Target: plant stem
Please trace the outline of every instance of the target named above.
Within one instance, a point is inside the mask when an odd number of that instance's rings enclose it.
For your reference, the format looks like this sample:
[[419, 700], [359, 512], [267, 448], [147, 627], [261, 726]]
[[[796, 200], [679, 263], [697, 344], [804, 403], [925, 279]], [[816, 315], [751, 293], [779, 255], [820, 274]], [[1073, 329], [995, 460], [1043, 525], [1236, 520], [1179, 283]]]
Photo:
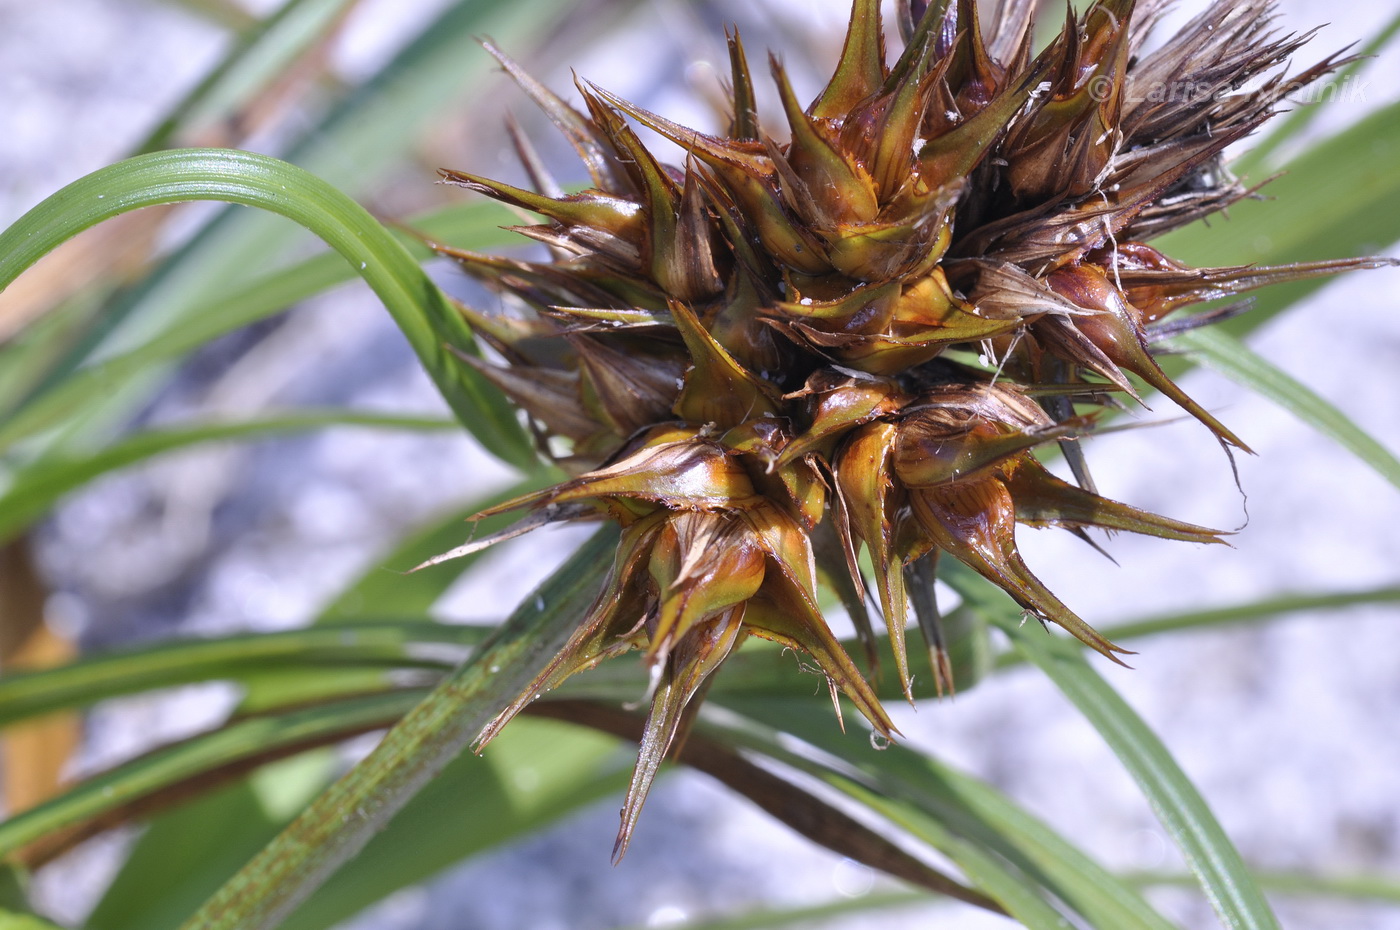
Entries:
[[616, 548], [616, 533], [601, 530], [542, 585], [481, 648], [387, 733], [372, 753], [317, 798], [312, 805], [200, 908], [183, 926], [182, 930], [271, 930], [347, 861], [413, 797], [475, 738], [482, 728], [542, 670], [587, 610]]

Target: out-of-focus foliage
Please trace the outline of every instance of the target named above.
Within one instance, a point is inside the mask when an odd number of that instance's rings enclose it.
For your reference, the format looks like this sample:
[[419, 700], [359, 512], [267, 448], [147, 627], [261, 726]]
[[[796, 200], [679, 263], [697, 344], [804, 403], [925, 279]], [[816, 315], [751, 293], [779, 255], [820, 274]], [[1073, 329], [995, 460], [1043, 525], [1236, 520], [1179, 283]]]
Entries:
[[[0, 283], [41, 280], [0, 340], [0, 537], [22, 535], [63, 495], [110, 471], [194, 443], [247, 439], [333, 424], [441, 430], [445, 422], [323, 410], [127, 434], [126, 424], [192, 350], [360, 274], [387, 306], [462, 425], [521, 473], [518, 486], [396, 542], [305, 631], [150, 645], [49, 670], [7, 671], [0, 681], [0, 724], [8, 726], [181, 682], [235, 681], [244, 703], [226, 724], [88, 778], [0, 825], [0, 849], [17, 868], [6, 873], [0, 930], [50, 927], [25, 911], [22, 867], [38, 868], [85, 839], [126, 823], [148, 824], [87, 924], [91, 930], [272, 926], [324, 929], [397, 890], [559, 819], [627, 783], [615, 740], [641, 738], [641, 717], [618, 708], [646, 692], [644, 669], [619, 662], [574, 680], [537, 706], [483, 758], [460, 751], [548, 659], [590, 602], [612, 560], [614, 540], [598, 536], [493, 633], [433, 623], [430, 605], [479, 562], [407, 576], [396, 573], [460, 543], [462, 517], [559, 478], [534, 460], [526, 433], [500, 397], [447, 350], [473, 351], [471, 333], [420, 264], [430, 254], [417, 236], [375, 219], [351, 198], [371, 199], [435, 119], [466, 97], [490, 65], [471, 37], [486, 34], [520, 54], [564, 28], [581, 44], [621, 20], [631, 3], [450, 2], [375, 74], [351, 87], [318, 70], [323, 50], [355, 6], [352, 0], [290, 0], [263, 20], [245, 19], [239, 6], [209, 1], [185, 4], [237, 32], [226, 59], [148, 137], [143, 156], [90, 175], [47, 200], [0, 237]], [[877, 753], [860, 733], [842, 739], [790, 660], [760, 643], [737, 654], [716, 684], [679, 761], [709, 773], [804, 835], [923, 890], [789, 913], [759, 913], [703, 927], [776, 927], [943, 895], [1009, 914], [1028, 927], [1172, 927], [1140, 892], [1140, 883], [1181, 879], [1117, 875], [999, 792], [925, 751], [900, 745]], [[1045, 639], [1008, 599], [968, 571], [946, 573], [964, 600], [946, 617], [953, 678], [963, 687], [996, 687], [995, 670], [1028, 661], [1041, 668], [1093, 724], [1136, 780], [1228, 927], [1276, 926], [1259, 888], [1395, 899], [1395, 886], [1363, 876], [1326, 883], [1253, 876], [1165, 746], [1068, 641]], [[1392, 106], [1289, 155], [1267, 201], [1237, 203], [1228, 228], [1187, 226], [1161, 241], [1169, 255], [1213, 265], [1343, 257], [1400, 239], [1400, 108]], [[1400, 464], [1373, 436], [1243, 345], [1250, 331], [1318, 286], [1309, 280], [1265, 291], [1256, 310], [1226, 322], [1226, 332], [1183, 334], [1176, 345], [1280, 403], [1397, 484]], [[1306, 607], [1395, 602], [1394, 587], [1339, 595], [1296, 595], [1106, 628], [1116, 638], [1266, 619]], [[174, 147], [291, 107], [288, 86], [322, 101], [313, 120], [269, 156]], [[508, 244], [503, 210], [469, 202], [410, 219], [402, 225], [460, 249], [485, 250]], [[198, 199], [261, 206], [212, 214], [168, 252], [151, 248], [176, 213], [132, 209]], [[328, 743], [393, 726], [380, 746], [332, 788]], [[96, 246], [62, 248], [23, 279], [24, 269], [83, 229], [105, 221], [106, 241], [138, 244], [137, 257]], [[290, 262], [300, 228], [268, 212], [293, 218], [338, 251]], [[1014, 648], [997, 654], [988, 630], [1001, 629]], [[913, 675], [932, 677], [926, 656], [913, 656]]]

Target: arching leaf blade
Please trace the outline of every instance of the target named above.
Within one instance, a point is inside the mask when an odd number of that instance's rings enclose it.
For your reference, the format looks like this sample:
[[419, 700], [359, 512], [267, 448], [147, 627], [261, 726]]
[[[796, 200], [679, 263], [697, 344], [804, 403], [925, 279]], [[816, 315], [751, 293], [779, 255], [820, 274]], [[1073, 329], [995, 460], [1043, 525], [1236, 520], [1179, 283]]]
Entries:
[[448, 346], [472, 353], [476, 349], [469, 328], [409, 254], [365, 209], [324, 181], [288, 163], [254, 153], [212, 149], [189, 149], [139, 156], [98, 171], [67, 186], [29, 212], [0, 236], [0, 288], [65, 239], [105, 219], [144, 206], [194, 200], [219, 200], [253, 206], [286, 216], [313, 231], [352, 264], [385, 304], [461, 422], [491, 451], [520, 468], [533, 464], [534, 452], [509, 405], [483, 378], [454, 358]]

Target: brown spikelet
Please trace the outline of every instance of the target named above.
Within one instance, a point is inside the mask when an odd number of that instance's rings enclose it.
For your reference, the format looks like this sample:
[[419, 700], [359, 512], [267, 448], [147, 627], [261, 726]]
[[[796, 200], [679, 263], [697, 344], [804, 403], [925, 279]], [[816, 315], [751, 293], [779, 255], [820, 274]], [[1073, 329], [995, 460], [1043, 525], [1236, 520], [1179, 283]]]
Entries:
[[[1132, 532], [1183, 541], [1220, 544], [1222, 534], [1106, 499], [1095, 491], [1081, 446], [1103, 410], [1152, 386], [1228, 443], [1247, 452], [1245, 441], [1184, 393], [1153, 359], [1153, 343], [1163, 332], [1214, 320], [1174, 313], [1266, 284], [1380, 264], [1364, 258], [1276, 267], [1187, 268], [1144, 241], [1225, 207], [1249, 193], [1220, 167], [1221, 150], [1263, 124], [1288, 89], [1318, 78], [1342, 62], [1335, 55], [1285, 83], [1280, 66], [1308, 37], [1274, 33], [1269, 0], [1219, 1], [1154, 50], [1143, 45], [1164, 0], [1096, 0], [1036, 54], [1032, 0], [1004, 0], [985, 18], [974, 0], [901, 0], [896, 9], [904, 46], [891, 62], [876, 0], [854, 0], [849, 31], [831, 78], [814, 102], [803, 105], [777, 56], [769, 64], [781, 127], [764, 126], [756, 115], [758, 87], [737, 32], [729, 35], [731, 112], [721, 133], [695, 131], [583, 81], [581, 110], [563, 101], [489, 43], [486, 47], [565, 136], [583, 162], [593, 186], [567, 195], [516, 131], [511, 138], [537, 190], [529, 191], [456, 170], [442, 177], [542, 218], [519, 231], [548, 246], [555, 260], [535, 262], [440, 249], [523, 311], [500, 317], [463, 310], [501, 362], [466, 359], [528, 413], [546, 454], [563, 457], [574, 478], [489, 511], [529, 510], [529, 516], [500, 539], [561, 519], [613, 519], [624, 529], [611, 576], [589, 616], [552, 664], [481, 736], [486, 742], [527, 703], [572, 675], [628, 650], [640, 650], [651, 672], [650, 711], [614, 854], [622, 856], [661, 760], [682, 741], [710, 677], [747, 637], [760, 636], [805, 654], [830, 684], [883, 737], [896, 733], [869, 681], [823, 619], [817, 584], [831, 585], [850, 611], [874, 666], [866, 590], [884, 615], [902, 691], [914, 700], [905, 632], [913, 614], [932, 654], [938, 694], [956, 685], [931, 590], [937, 558], [955, 558], [1000, 587], [1032, 616], [1059, 626], [1115, 662], [1122, 654], [1044, 586], [1017, 550], [1017, 526]], [[682, 149], [682, 165], [665, 165], [645, 148], [633, 126], [649, 128]], [[1034, 454], [1051, 443], [1063, 448], [1077, 483], [1054, 477]]]

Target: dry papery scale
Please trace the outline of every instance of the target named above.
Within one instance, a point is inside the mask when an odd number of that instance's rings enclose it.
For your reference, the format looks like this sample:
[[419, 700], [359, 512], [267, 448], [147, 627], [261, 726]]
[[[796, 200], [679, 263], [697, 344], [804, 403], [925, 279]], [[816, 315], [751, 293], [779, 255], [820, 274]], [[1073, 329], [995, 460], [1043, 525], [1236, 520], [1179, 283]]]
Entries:
[[[1177, 403], [1228, 447], [1248, 451], [1243, 441], [1182, 392], [1152, 358], [1155, 339], [1220, 317], [1220, 310], [1173, 318], [1178, 310], [1264, 285], [1379, 264], [1371, 259], [1198, 269], [1175, 262], [1145, 242], [1251, 195], [1221, 166], [1221, 152], [1271, 117], [1285, 95], [1346, 63], [1335, 55], [1285, 80], [1284, 63], [1309, 37], [1275, 33], [1268, 0], [1216, 3], [1149, 52], [1143, 44], [1167, 5], [1163, 0], [1104, 0], [1075, 15], [1039, 54], [1032, 48], [1034, 0], [1003, 0], [995, 15], [980, 19], [976, 0], [897, 4], [903, 51], [890, 63], [878, 0], [855, 0], [842, 53], [828, 86], [804, 109], [777, 57], [768, 62], [786, 125], [769, 133], [756, 118], [755, 82], [738, 33], [729, 36], [731, 111], [722, 137], [683, 127], [582, 81], [580, 112], [486, 45], [575, 148], [591, 176], [591, 189], [566, 195], [518, 130], [510, 132], [535, 191], [452, 170], [444, 178], [548, 219], [517, 231], [547, 246], [553, 260], [534, 262], [439, 248], [506, 298], [507, 313], [463, 311], [501, 363], [465, 358], [527, 412], [542, 451], [575, 477], [485, 512], [528, 511], [518, 526], [432, 560], [436, 562], [555, 521], [615, 520], [623, 533], [612, 572], [587, 618], [548, 667], [481, 735], [483, 745], [538, 695], [607, 658], [639, 648], [651, 673], [650, 709], [614, 855], [622, 855], [661, 760], [682, 738], [709, 677], [749, 635], [804, 652], [885, 738], [897, 733], [867, 678], [830, 631], [817, 598], [818, 582], [832, 586], [853, 619], [874, 672], [874, 639], [859, 556], [866, 550], [904, 694], [914, 699], [904, 640], [913, 584], [928, 585], [936, 558], [946, 553], [992, 581], [1035, 617], [1056, 623], [1113, 661], [1121, 653], [1038, 581], [1017, 552], [1015, 525], [1062, 527], [1084, 538], [1088, 527], [1219, 544], [1222, 534], [1098, 496], [1079, 447], [1104, 409], [1138, 399], [1131, 374]], [[918, 611], [940, 695], [953, 684], [936, 619]], [[683, 150], [683, 165], [661, 164], [638, 139], [632, 124], [648, 127]], [[1034, 455], [1044, 444], [1059, 443], [1076, 481], [1058, 479]]]

